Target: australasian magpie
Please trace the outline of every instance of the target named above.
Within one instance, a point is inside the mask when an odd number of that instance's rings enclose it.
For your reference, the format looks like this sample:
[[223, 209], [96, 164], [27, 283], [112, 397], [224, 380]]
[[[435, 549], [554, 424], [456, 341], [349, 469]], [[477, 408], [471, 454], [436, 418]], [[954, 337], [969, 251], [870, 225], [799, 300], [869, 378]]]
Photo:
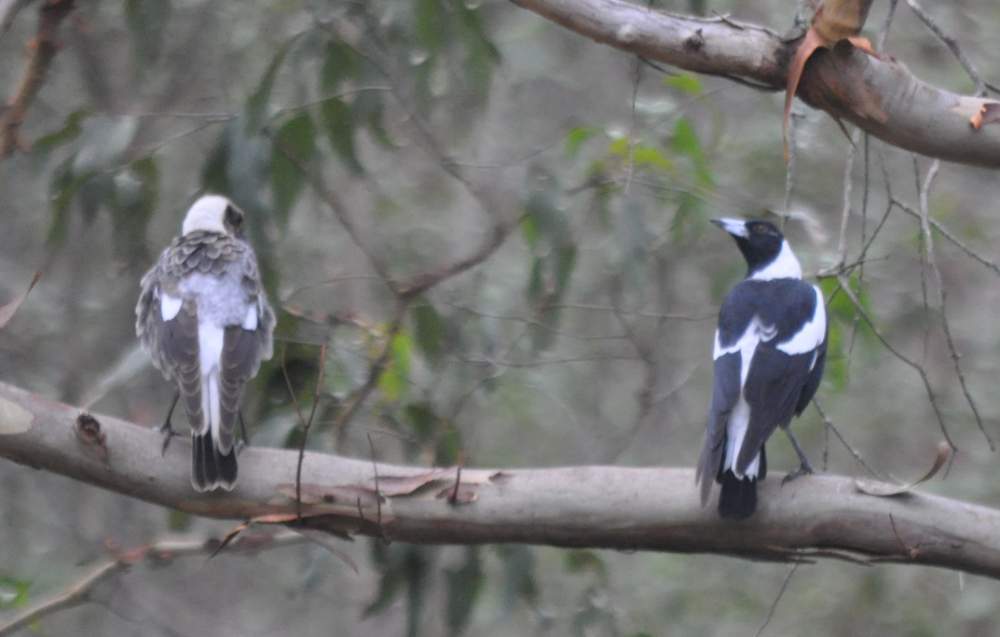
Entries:
[[[136, 332], [141, 344], [167, 379], [175, 379], [192, 431], [192, 484], [196, 491], [234, 488], [237, 478], [235, 431], [244, 386], [258, 371], [262, 360], [271, 359], [275, 318], [261, 283], [256, 256], [244, 235], [244, 213], [222, 196], [206, 195], [197, 200], [187, 212], [180, 235], [164, 250], [155, 266], [143, 277], [137, 308]], [[164, 427], [165, 447], [172, 434], [169, 413]]]
[[712, 221], [733, 236], [748, 265], [747, 277], [728, 293], [721, 306], [714, 347], [714, 384], [705, 440], [697, 468], [696, 483], [700, 482], [702, 507], [708, 502], [713, 480], [722, 485], [718, 509], [722, 518], [738, 520], [752, 516], [757, 506], [757, 481], [766, 475], [765, 443], [776, 427], [781, 427], [788, 435], [801, 461], [801, 467], [785, 479], [813, 471], [809, 462], [788, 428], [793, 415], [800, 415], [815, 394], [823, 374], [827, 345], [827, 324], [823, 296], [818, 288], [802, 281], [801, 266], [781, 233], [770, 221], [718, 219]]

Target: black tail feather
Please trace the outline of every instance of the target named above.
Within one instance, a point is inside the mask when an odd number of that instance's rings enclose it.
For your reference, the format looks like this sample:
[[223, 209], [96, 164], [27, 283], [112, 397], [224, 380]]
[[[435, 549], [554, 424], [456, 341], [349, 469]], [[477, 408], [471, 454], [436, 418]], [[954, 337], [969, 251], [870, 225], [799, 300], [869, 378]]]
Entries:
[[721, 481], [721, 491], [719, 500], [718, 511], [721, 518], [735, 520], [742, 520], [748, 518], [754, 514], [757, 504], [757, 479], [752, 477], [737, 478], [732, 471], [727, 470], [723, 473]]
[[192, 456], [192, 484], [195, 490], [201, 492], [213, 490], [220, 487], [226, 490], [233, 490], [237, 480], [237, 465], [235, 448], [227, 454], [221, 454], [216, 446], [209, 430], [200, 435], [192, 434], [193, 451]]

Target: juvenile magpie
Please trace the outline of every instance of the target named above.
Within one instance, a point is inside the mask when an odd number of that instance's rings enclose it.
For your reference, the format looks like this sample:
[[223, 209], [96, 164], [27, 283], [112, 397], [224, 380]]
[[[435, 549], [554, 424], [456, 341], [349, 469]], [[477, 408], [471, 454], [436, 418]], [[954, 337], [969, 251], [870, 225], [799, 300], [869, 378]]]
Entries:
[[[141, 292], [136, 308], [136, 332], [143, 348], [152, 356], [154, 364], [168, 380], [175, 379], [191, 428], [193, 448], [192, 483], [195, 490], [203, 492], [220, 488], [231, 490], [237, 481], [235, 431], [244, 384], [257, 373], [262, 360], [271, 359], [275, 318], [261, 283], [255, 253], [244, 237], [244, 214], [225, 197], [210, 195], [199, 198], [186, 213], [181, 234], [161, 254], [157, 263], [141, 280]], [[164, 426], [164, 448], [173, 433], [169, 413]]]
[[696, 482], [701, 484], [701, 504], [705, 507], [714, 481], [722, 485], [718, 508], [721, 518], [739, 520], [751, 517], [757, 506], [757, 481], [766, 475], [765, 443], [777, 426], [783, 428], [801, 459], [801, 467], [785, 479], [813, 471], [806, 457], [788, 428], [793, 415], [800, 415], [815, 394], [823, 374], [827, 345], [827, 324], [823, 296], [818, 288], [802, 281], [801, 266], [780, 231], [771, 222], [756, 220], [717, 219], [712, 222], [733, 236], [748, 265], [747, 277], [727, 294], [721, 307], [714, 345], [714, 384], [705, 440], [697, 467]]

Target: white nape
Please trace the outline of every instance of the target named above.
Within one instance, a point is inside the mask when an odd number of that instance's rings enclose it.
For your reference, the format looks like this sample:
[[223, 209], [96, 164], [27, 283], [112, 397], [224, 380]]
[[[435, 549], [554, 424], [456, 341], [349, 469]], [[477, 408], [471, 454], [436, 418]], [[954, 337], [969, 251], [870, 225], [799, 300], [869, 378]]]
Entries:
[[764, 281], [776, 279], [789, 278], [802, 279], [802, 270], [799, 262], [792, 251], [787, 241], [783, 239], [781, 250], [775, 259], [765, 267], [753, 273], [749, 278], [752, 280], [759, 280]]
[[217, 232], [225, 234], [227, 233], [224, 223], [226, 209], [231, 205], [229, 200], [224, 197], [216, 195], [207, 195], [198, 199], [190, 208], [185, 217], [182, 227], [182, 234], [186, 235], [197, 230]]

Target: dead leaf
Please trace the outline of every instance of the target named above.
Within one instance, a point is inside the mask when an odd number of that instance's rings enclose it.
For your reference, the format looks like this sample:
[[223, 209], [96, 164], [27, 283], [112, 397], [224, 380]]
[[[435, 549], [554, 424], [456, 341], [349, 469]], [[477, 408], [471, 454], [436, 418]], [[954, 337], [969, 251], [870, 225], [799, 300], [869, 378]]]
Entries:
[[227, 534], [215, 549], [208, 557], [205, 562], [213, 558], [236, 538], [241, 533], [245, 530], [250, 527], [250, 523], [244, 523], [239, 525]]
[[26, 291], [5, 305], [0, 306], [0, 329], [3, 329], [10, 321], [31, 290], [39, 279], [41, 275], [41, 271], [36, 271], [31, 282]]
[[854, 482], [857, 490], [866, 494], [881, 497], [890, 497], [900, 495], [907, 492], [936, 475], [944, 465], [950, 454], [950, 447], [947, 443], [942, 441], [939, 445], [937, 455], [934, 463], [930, 470], [922, 477], [909, 485], [897, 485], [867, 478], [855, 478]]

